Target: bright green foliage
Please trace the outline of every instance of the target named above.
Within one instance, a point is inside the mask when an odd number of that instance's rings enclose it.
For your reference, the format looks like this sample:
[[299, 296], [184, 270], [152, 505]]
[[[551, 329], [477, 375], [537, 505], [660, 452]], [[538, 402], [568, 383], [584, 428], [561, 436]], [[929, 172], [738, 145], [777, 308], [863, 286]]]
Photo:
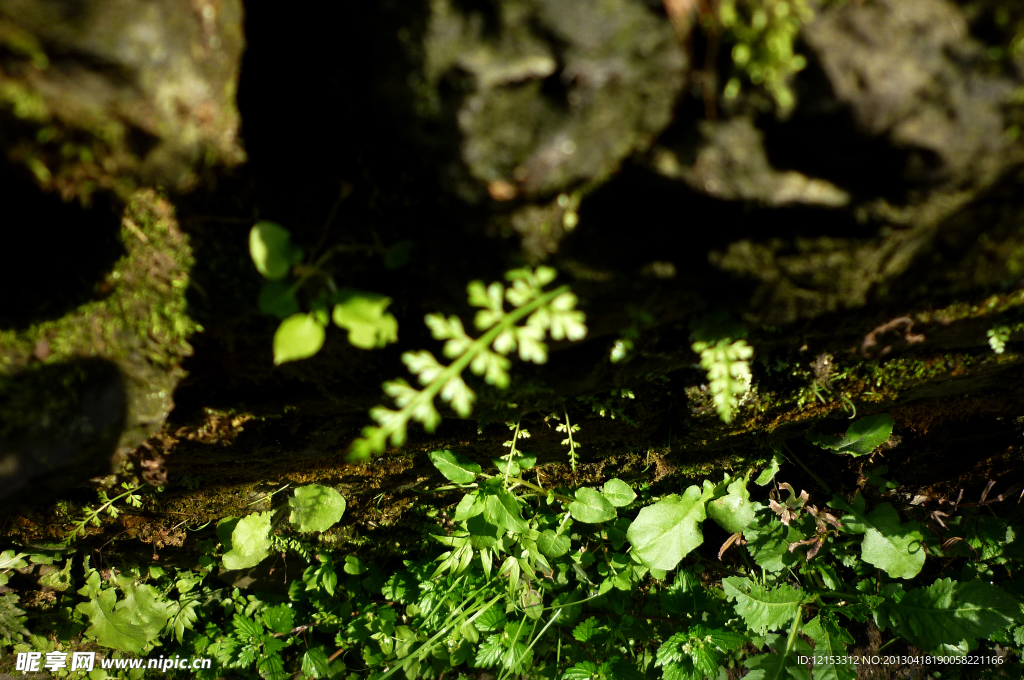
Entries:
[[779, 630], [794, 619], [800, 606], [805, 600], [805, 595], [791, 586], [781, 585], [774, 588], [766, 588], [746, 578], [732, 577], [722, 580], [726, 596], [736, 602], [736, 612], [743, 618], [749, 629], [762, 636], [767, 632]]
[[262, 512], [250, 515], [237, 521], [230, 532], [230, 543], [224, 543], [231, 548], [226, 551], [223, 557], [223, 566], [227, 569], [245, 569], [255, 566], [268, 556], [271, 544], [270, 537], [272, 512]]
[[860, 419], [849, 426], [844, 436], [819, 436], [812, 438], [812, 442], [822, 448], [834, 451], [838, 453], [845, 453], [855, 457], [871, 454], [877, 447], [888, 441], [894, 425], [894, 419], [888, 414], [880, 414]]
[[353, 346], [363, 349], [370, 349], [383, 347], [392, 342], [396, 342], [398, 325], [394, 316], [386, 311], [391, 302], [390, 298], [378, 294], [350, 289], [341, 289], [334, 297], [335, 302], [332, 315], [335, 325], [348, 330], [348, 339]]
[[[271, 551], [287, 551], [307, 565], [304, 570], [268, 564], [287, 592], [271, 593], [226, 588], [216, 576], [216, 547], [206, 546], [199, 567], [115, 567], [106, 581], [84, 561], [85, 588], [55, 591], [63, 629], [100, 649], [151, 656], [158, 642], [162, 653], [214, 658], [215, 668], [186, 676], [209, 680], [228, 674], [249, 680], [295, 677], [431, 680], [477, 676], [487, 669], [500, 680], [512, 677], [618, 680], [707, 680], [748, 670], [747, 680], [811, 680], [802, 656], [816, 656], [814, 680], [853, 680], [855, 666], [841, 663], [853, 638], [847, 628], [874, 620], [888, 638], [940, 655], [992, 654], [996, 643], [1007, 653], [1006, 677], [1018, 677], [1024, 627], [1012, 627], [1020, 616], [1017, 542], [1013, 518], [982, 517], [980, 509], [962, 506], [956, 516], [945, 516], [944, 533], [954, 540], [930, 548], [943, 558], [927, 561], [911, 588], [899, 567], [917, 553], [903, 540], [926, 510], [912, 506], [904, 510], [857, 495], [852, 501], [833, 497], [842, 524], [809, 493], [796, 494], [791, 484], [778, 482], [765, 504], [752, 500], [746, 482], [754, 473], [688, 487], [679, 495], [652, 497], [649, 488], [611, 479], [602, 488], [544, 489], [528, 471], [537, 461], [511, 448], [489, 472], [451, 451], [434, 451], [430, 460], [447, 480], [437, 490], [448, 505], [406, 559], [388, 558], [381, 562], [319, 544], [316, 549], [294, 532], [322, 529], [337, 520], [318, 514], [335, 504], [327, 487], [301, 487], [286, 505], [298, 516], [285, 525], [286, 506], [218, 524], [225, 562], [254, 563]], [[9, 592], [0, 599], [0, 647], [50, 652], [59, 643], [23, 629], [51, 625], [47, 614], [21, 612]], [[83, 565], [74, 554], [35, 554], [1, 553], [2, 564], [39, 563]], [[702, 523], [708, 518], [736, 531], [723, 548], [702, 545]], [[873, 532], [891, 541], [876, 560], [867, 538]], [[716, 560], [716, 553], [734, 544], [741, 529], [754, 564], [736, 546]], [[881, 483], [873, 493], [888, 493], [890, 483]], [[880, 479], [880, 467], [867, 476]]]
[[302, 261], [302, 251], [291, 243], [290, 233], [278, 224], [268, 221], [263, 221], [258, 223], [251, 229], [249, 239], [249, 248], [251, 257], [259, 273], [267, 279], [273, 281], [278, 281], [286, 277], [292, 266]]
[[987, 331], [988, 342], [994, 353], [999, 354], [1003, 354], [1011, 334], [1011, 329], [1006, 326], [995, 326]]
[[[93, 637], [102, 645], [126, 652], [139, 652], [149, 648], [162, 632], [170, 617], [173, 606], [152, 586], [139, 583], [130, 577], [120, 575], [117, 579], [117, 587], [102, 588], [100, 574], [92, 569], [85, 584], [79, 593], [90, 598], [87, 602], [78, 605], [76, 609], [89, 619], [89, 626], [85, 634]], [[118, 600], [118, 589], [124, 597]]]
[[886, 609], [890, 619], [901, 634], [922, 649], [937, 655], [956, 654], [960, 648], [972, 649], [977, 639], [986, 639], [1020, 618], [1020, 607], [1016, 600], [1000, 587], [980, 581], [955, 582], [947, 578], [935, 581], [930, 586], [909, 591], [897, 602], [887, 605]]
[[[806, 666], [798, 661], [798, 655], [808, 656], [811, 652], [809, 646], [791, 633], [788, 638], [771, 634], [767, 638], [769, 647], [774, 653], [764, 653], [749, 657], [744, 661], [744, 665], [751, 670], [743, 680], [812, 680], [811, 675]], [[794, 626], [793, 631], [797, 630], [799, 626]]]
[[588, 488], [581, 488], [576, 491], [575, 496], [576, 500], [568, 505], [568, 509], [573, 518], [581, 522], [598, 523], [609, 521], [616, 516], [615, 506], [603, 495], [596, 490]]
[[814, 644], [814, 653], [816, 660], [814, 667], [814, 680], [853, 680], [856, 676], [856, 666], [842, 661], [846, 656], [846, 645], [854, 642], [853, 637], [836, 622], [830, 615], [816, 617], [803, 627], [803, 633], [810, 637]]
[[[308, 358], [316, 354], [324, 344], [326, 327], [328, 323], [327, 308], [333, 307], [331, 317], [336, 325], [347, 330], [349, 343], [362, 349], [379, 348], [397, 340], [397, 319], [386, 310], [392, 300], [382, 295], [348, 288], [337, 290], [332, 278], [320, 269], [334, 253], [345, 249], [339, 245], [331, 249], [316, 263], [307, 267], [295, 267], [303, 261], [303, 251], [291, 242], [291, 234], [277, 223], [265, 221], [256, 224], [250, 231], [250, 254], [256, 268], [265, 279], [258, 301], [259, 310], [283, 320], [275, 334], [273, 346], [275, 364]], [[302, 313], [297, 293], [311, 278], [322, 281], [323, 286], [311, 301], [312, 313]], [[292, 283], [285, 280], [294, 267], [303, 275]], [[404, 258], [408, 258], [408, 248], [404, 248]], [[385, 261], [392, 254], [389, 250], [385, 255]], [[396, 252], [400, 259], [403, 252]]]
[[289, 520], [298, 531], [306, 533], [316, 531], [325, 531], [339, 522], [346, 508], [346, 501], [339, 492], [329, 487], [314, 484], [297, 488], [289, 501], [291, 512]]
[[417, 389], [401, 378], [383, 384], [384, 392], [395, 401], [397, 410], [381, 406], [371, 410], [370, 415], [377, 425], [365, 428], [362, 437], [353, 443], [350, 456], [357, 461], [384, 451], [388, 443], [396, 447], [404, 444], [409, 421], [420, 422], [427, 431], [433, 431], [441, 421], [441, 415], [433, 402], [438, 396], [461, 417], [469, 417], [477, 395], [461, 377], [466, 367], [490, 384], [500, 388], [508, 387], [510, 363], [507, 356], [517, 349], [520, 359], [540, 364], [547, 361], [547, 347], [544, 341], [548, 334], [555, 340], [579, 340], [585, 336], [584, 314], [575, 309], [577, 298], [564, 286], [548, 292], [543, 288], [554, 280], [556, 273], [552, 268], [540, 267], [535, 270], [528, 268], [511, 271], [506, 275], [511, 284], [508, 288], [496, 282], [486, 287], [479, 280], [468, 285], [469, 304], [479, 308], [473, 323], [482, 334], [476, 340], [468, 335], [458, 316], [428, 315], [425, 320], [435, 339], [444, 342], [443, 355], [453, 361], [445, 366], [431, 352], [423, 350], [404, 353], [402, 358], [410, 372], [416, 375], [422, 389]]
[[324, 327], [313, 314], [298, 313], [288, 317], [280, 325], [275, 333], [273, 340], [274, 364], [279, 365], [286, 362], [308, 358], [318, 353], [324, 343], [326, 335]]
[[863, 533], [862, 560], [884, 570], [892, 578], [910, 579], [920, 572], [925, 562], [924, 537], [917, 522], [901, 523], [898, 514], [890, 504], [884, 502], [868, 514], [864, 514], [864, 498], [858, 494], [852, 505], [835, 496], [830, 504], [849, 513], [842, 518], [847, 530], [854, 533]]
[[[814, 16], [807, 0], [722, 0], [718, 5], [718, 16], [728, 41], [733, 43], [732, 60], [735, 67], [751, 85], [763, 88], [774, 100], [780, 115], [787, 115], [795, 106], [795, 98], [789, 83], [790, 77], [806, 67], [806, 59], [795, 52], [794, 45], [802, 25]], [[724, 94], [727, 99], [735, 98], [741, 90], [740, 74], [736, 74], [727, 81]]]
[[752, 378], [749, 367], [749, 361], [753, 355], [753, 349], [743, 340], [722, 340], [693, 342], [692, 349], [700, 355], [700, 363], [707, 373], [708, 385], [716, 410], [723, 421], [727, 423], [731, 422], [739, 403], [739, 398], [750, 390]]
[[23, 568], [28, 564], [23, 558], [28, 555], [25, 553], [17, 553], [13, 550], [6, 550], [0, 553], [0, 586], [6, 585], [9, 578], [9, 572], [13, 570]]
[[[707, 516], [718, 524], [729, 533], [741, 533], [754, 522], [756, 511], [760, 508], [760, 504], [751, 501], [746, 484], [746, 478], [731, 480], [727, 477], [725, 481], [715, 487], [710, 491], [717, 497], [707, 503]], [[727, 493], [721, 494], [721, 489], [727, 484]], [[712, 486], [709, 482], [705, 481], [705, 487]]]
[[770, 517], [762, 515], [759, 522], [748, 527], [744, 532], [744, 537], [747, 542], [747, 548], [757, 566], [771, 573], [776, 573], [799, 562], [799, 556], [788, 548], [805, 537], [795, 526], [786, 526], [776, 517]]
[[637, 555], [652, 568], [673, 570], [684, 557], [704, 541], [700, 526], [706, 516], [705, 503], [706, 499], [699, 487], [691, 486], [680, 496], [674, 494], [663, 499], [654, 505], [642, 509], [629, 528], [628, 537]]
[[74, 528], [66, 536], [64, 542], [69, 543], [77, 536], [84, 536], [86, 525], [98, 526], [102, 525], [100, 519], [104, 514], [112, 518], [117, 518], [120, 513], [115, 503], [123, 499], [130, 507], [140, 508], [142, 503], [141, 496], [137, 493], [142, 486], [132, 485], [122, 482], [121, 486], [124, 492], [110, 499], [106, 491], [101, 489], [98, 494], [101, 503], [100, 507], [85, 507], [80, 518], [74, 522]]
[[431, 461], [444, 476], [451, 481], [461, 484], [468, 484], [473, 482], [481, 469], [479, 465], [447, 450], [430, 452], [429, 456]]
[[631, 487], [626, 483], [621, 480], [616, 478], [608, 481], [604, 484], [602, 492], [604, 496], [610, 504], [617, 508], [629, 506], [637, 496]]

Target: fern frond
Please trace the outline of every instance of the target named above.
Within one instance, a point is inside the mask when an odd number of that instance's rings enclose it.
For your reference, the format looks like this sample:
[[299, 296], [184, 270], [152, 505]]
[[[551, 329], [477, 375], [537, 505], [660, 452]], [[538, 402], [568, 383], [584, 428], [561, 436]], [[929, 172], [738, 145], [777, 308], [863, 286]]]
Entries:
[[[459, 317], [433, 314], [426, 317], [425, 322], [435, 339], [444, 341], [444, 356], [453, 361], [444, 366], [430, 351], [422, 350], [403, 354], [403, 361], [423, 387], [418, 390], [401, 379], [384, 383], [385, 392], [394, 400], [397, 410], [381, 406], [370, 410], [370, 416], [377, 424], [363, 429], [362, 436], [352, 444], [350, 460], [365, 460], [384, 451], [388, 443], [396, 447], [404, 444], [410, 420], [421, 423], [428, 432], [433, 431], [442, 419], [434, 403], [437, 396], [453, 408], [460, 417], [468, 417], [477, 396], [461, 377], [466, 367], [490, 384], [500, 388], [508, 387], [510, 362], [506, 356], [517, 350], [521, 360], [542, 364], [548, 359], [545, 338], [577, 340], [586, 336], [585, 315], [575, 308], [578, 299], [565, 285], [550, 291], [542, 289], [556, 277], [556, 271], [547, 267], [513, 270], [506, 275], [511, 284], [507, 287], [495, 282], [486, 287], [478, 280], [468, 286], [469, 304], [480, 308], [473, 322], [482, 335], [475, 339], [469, 337]], [[513, 308], [506, 311], [506, 302]]]

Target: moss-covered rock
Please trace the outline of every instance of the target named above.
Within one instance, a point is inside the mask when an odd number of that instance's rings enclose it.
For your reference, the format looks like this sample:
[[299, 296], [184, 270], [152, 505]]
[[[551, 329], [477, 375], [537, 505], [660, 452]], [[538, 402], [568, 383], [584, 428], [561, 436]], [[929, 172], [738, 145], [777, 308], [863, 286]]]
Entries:
[[[0, 329], [0, 409], [0, 439], [24, 459], [40, 458], [47, 447], [69, 437], [68, 446], [87, 435], [66, 434], [77, 427], [66, 422], [81, 417], [95, 422], [94, 429], [102, 430], [119, 425], [112, 439], [108, 433], [100, 437], [122, 453], [142, 442], [162, 426], [173, 405], [173, 392], [184, 374], [180, 361], [192, 353], [188, 338], [198, 327], [188, 314], [185, 293], [193, 257], [186, 237], [179, 229], [171, 205], [153, 190], [137, 192], [123, 213], [120, 236], [125, 252], [94, 290], [93, 298], [59, 318]], [[124, 416], [108, 415], [84, 416], [96, 394], [113, 394], [122, 391]], [[96, 359], [116, 369], [116, 381], [101, 370], [98, 378], [83, 359]], [[123, 387], [104, 387], [115, 382]], [[79, 256], [90, 257], [86, 250]]]
[[96, 189], [113, 189], [126, 196], [134, 186], [161, 184], [173, 189], [184, 189], [196, 183], [196, 165], [236, 164], [245, 158], [237, 139], [239, 120], [235, 98], [243, 46], [241, 1], [194, 2], [171, 0], [145, 3], [115, 2], [97, 4], [49, 3], [16, 0], [0, 6], [0, 145], [11, 160], [28, 168], [42, 187], [57, 189], [65, 198], [78, 197], [86, 201]]

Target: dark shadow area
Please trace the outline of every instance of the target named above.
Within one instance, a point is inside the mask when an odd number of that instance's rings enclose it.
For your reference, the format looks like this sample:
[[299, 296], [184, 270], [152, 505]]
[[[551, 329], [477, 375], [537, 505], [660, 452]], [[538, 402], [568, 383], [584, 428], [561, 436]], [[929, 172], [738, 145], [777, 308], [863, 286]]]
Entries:
[[120, 239], [120, 211], [113, 200], [98, 193], [91, 208], [85, 210], [77, 203], [65, 203], [57, 193], [42, 193], [29, 176], [6, 163], [0, 163], [0, 204], [4, 205], [3, 234], [4, 267], [0, 267], [0, 288], [6, 292], [0, 307], [0, 330], [22, 329], [40, 322], [60, 318], [84, 303], [104, 296], [100, 286], [105, 276], [125, 251]]
[[765, 135], [765, 147], [772, 166], [781, 170], [795, 170], [808, 176], [829, 180], [861, 199], [880, 197], [890, 201], [901, 201], [917, 182], [928, 179], [930, 159], [923, 157], [924, 150], [898, 149], [883, 137], [869, 135], [859, 129], [849, 108], [837, 100], [828, 79], [820, 66], [812, 57], [807, 66], [795, 79], [794, 86], [799, 106], [791, 118], [780, 122], [773, 116], [763, 116], [756, 122]]
[[103, 359], [89, 358], [37, 366], [0, 381], [0, 498], [5, 506], [12, 509], [16, 504], [46, 501], [76, 484], [108, 471], [127, 417], [127, 398], [121, 372], [114, 363]]

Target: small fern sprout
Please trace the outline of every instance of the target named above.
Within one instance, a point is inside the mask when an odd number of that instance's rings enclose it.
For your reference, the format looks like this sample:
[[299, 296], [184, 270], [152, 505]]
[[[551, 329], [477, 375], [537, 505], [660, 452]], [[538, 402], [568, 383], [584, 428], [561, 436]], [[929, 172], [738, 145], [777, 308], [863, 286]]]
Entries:
[[750, 390], [752, 378], [748, 362], [753, 357], [753, 349], [743, 340], [722, 339], [711, 341], [701, 341], [693, 343], [692, 349], [700, 355], [700, 363], [707, 373], [709, 387], [716, 410], [724, 423], [731, 422], [739, 403], [739, 398]]
[[[568, 415], [567, 410], [563, 410], [565, 422], [560, 424], [556, 427], [556, 431], [564, 433], [568, 436], [560, 442], [564, 446], [569, 446], [569, 451], [570, 461], [573, 472], [576, 471], [578, 457], [577, 450], [580, 445], [574, 440], [573, 433], [580, 431], [580, 426], [571, 424]], [[557, 419], [557, 415], [553, 414], [553, 417]]]
[[507, 272], [508, 286], [495, 282], [486, 286], [480, 281], [471, 282], [467, 288], [469, 303], [478, 309], [473, 324], [482, 335], [472, 338], [457, 315], [428, 314], [424, 321], [435, 339], [444, 342], [442, 353], [452, 363], [444, 364], [428, 350], [406, 352], [401, 358], [420, 385], [418, 389], [402, 378], [387, 382], [382, 386], [397, 408], [378, 406], [369, 412], [376, 424], [364, 429], [361, 437], [352, 444], [350, 459], [362, 460], [383, 452], [389, 443], [397, 447], [405, 443], [409, 421], [420, 422], [429, 433], [440, 424], [442, 417], [434, 402], [438, 396], [461, 417], [469, 417], [477, 396], [461, 377], [466, 367], [490, 385], [503, 389], [509, 386], [510, 353], [517, 352], [521, 360], [544, 364], [549, 353], [544, 339], [576, 341], [586, 336], [585, 314], [576, 309], [577, 297], [564, 285], [550, 291], [543, 290], [558, 274], [549, 267], [527, 268]]

